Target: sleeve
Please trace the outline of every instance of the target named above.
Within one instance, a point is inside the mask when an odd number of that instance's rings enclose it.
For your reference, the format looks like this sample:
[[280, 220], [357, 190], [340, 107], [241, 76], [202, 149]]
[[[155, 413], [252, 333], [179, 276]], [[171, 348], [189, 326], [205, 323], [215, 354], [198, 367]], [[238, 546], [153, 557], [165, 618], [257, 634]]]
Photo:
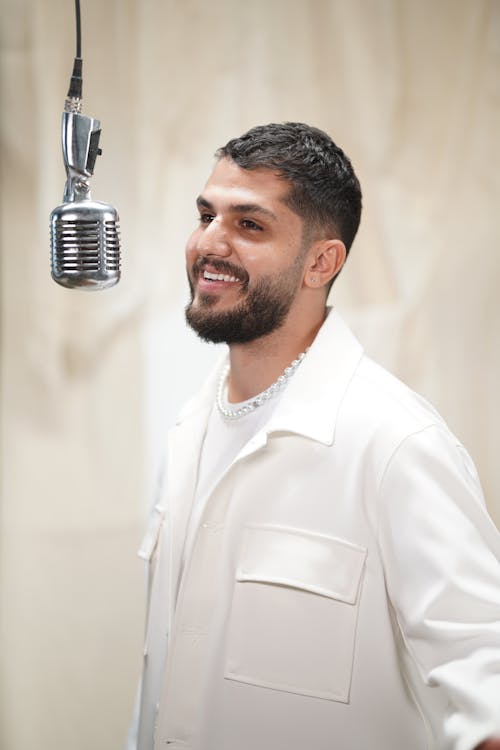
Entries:
[[[467, 453], [443, 425], [432, 425], [408, 437], [400, 444], [388, 463], [380, 485], [379, 543], [385, 571], [387, 590], [408, 658], [414, 668], [410, 682], [418, 681], [444, 695], [447, 708], [441, 718], [440, 732], [445, 739], [445, 747], [451, 750], [471, 750], [487, 737], [500, 736], [500, 535], [486, 511], [478, 478], [473, 464]], [[413, 683], [414, 692], [425, 695], [432, 702], [433, 690], [420, 691]], [[423, 704], [424, 713], [431, 713], [432, 706]]]

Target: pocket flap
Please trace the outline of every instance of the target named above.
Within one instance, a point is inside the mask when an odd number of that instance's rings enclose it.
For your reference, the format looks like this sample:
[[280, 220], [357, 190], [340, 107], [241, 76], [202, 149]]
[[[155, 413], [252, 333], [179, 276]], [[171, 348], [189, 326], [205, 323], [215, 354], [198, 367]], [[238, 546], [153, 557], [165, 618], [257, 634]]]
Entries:
[[247, 526], [244, 531], [242, 551], [236, 575], [238, 581], [252, 581], [286, 586], [305, 590], [351, 604], [356, 602], [366, 553], [365, 549], [342, 539], [285, 527], [271, 526]]

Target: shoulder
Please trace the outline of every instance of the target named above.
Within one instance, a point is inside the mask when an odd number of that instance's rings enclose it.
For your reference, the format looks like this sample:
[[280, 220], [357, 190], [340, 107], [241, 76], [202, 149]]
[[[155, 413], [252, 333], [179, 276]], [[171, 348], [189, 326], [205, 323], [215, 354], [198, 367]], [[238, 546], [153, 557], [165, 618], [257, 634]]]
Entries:
[[399, 441], [414, 433], [419, 432], [432, 425], [436, 425], [447, 430], [446, 423], [432, 404], [378, 364], [365, 355], [360, 361], [346, 392], [341, 411], [345, 419], [358, 425], [362, 424], [364, 429], [376, 435], [385, 435], [393, 440]]
[[335, 441], [338, 447], [363, 458], [364, 465], [373, 469], [378, 478], [377, 484], [381, 481], [386, 469], [397, 456], [415, 459], [415, 449], [420, 456], [453, 458], [472, 465], [464, 448], [432, 404], [382, 367], [367, 357], [363, 356], [345, 393], [338, 415]]

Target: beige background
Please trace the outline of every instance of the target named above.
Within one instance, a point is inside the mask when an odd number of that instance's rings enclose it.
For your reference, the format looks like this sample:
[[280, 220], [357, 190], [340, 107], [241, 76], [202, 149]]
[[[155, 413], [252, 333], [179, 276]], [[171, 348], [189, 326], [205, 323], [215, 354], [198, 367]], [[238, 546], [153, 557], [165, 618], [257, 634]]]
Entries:
[[3, 750], [110, 750], [123, 745], [140, 662], [143, 611], [142, 566], [135, 557], [159, 466], [165, 430], [182, 400], [200, 381], [216, 350], [198, 343], [184, 325], [184, 241], [195, 221], [194, 203], [218, 146], [255, 123], [299, 119], [327, 129], [351, 157], [364, 186], [365, 210], [362, 229], [347, 267], [334, 289], [333, 300], [354, 327], [371, 354], [432, 400], [467, 446], [481, 471], [491, 513], [500, 524], [500, 474], [498, 470], [500, 353], [499, 340], [500, 2], [490, 0], [83, 0], [84, 113], [102, 119], [104, 155], [97, 165], [92, 197], [115, 204], [120, 209], [123, 240], [123, 282], [113, 290], [96, 294], [62, 290], [49, 279], [48, 214], [61, 201], [64, 179], [58, 127], [74, 53], [74, 10], [70, 0], [0, 0], [1, 126], [2, 361], [1, 636], [0, 745]]

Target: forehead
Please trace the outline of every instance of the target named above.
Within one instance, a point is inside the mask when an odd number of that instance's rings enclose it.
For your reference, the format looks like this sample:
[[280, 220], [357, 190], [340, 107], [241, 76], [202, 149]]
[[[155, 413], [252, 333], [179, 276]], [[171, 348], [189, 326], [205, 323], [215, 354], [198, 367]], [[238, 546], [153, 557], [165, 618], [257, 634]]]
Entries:
[[270, 169], [262, 168], [248, 170], [240, 167], [230, 159], [222, 158], [215, 166], [204, 187], [202, 196], [212, 201], [219, 200], [242, 204], [251, 203], [274, 208], [284, 213], [292, 211], [284, 202], [290, 190], [290, 183]]

